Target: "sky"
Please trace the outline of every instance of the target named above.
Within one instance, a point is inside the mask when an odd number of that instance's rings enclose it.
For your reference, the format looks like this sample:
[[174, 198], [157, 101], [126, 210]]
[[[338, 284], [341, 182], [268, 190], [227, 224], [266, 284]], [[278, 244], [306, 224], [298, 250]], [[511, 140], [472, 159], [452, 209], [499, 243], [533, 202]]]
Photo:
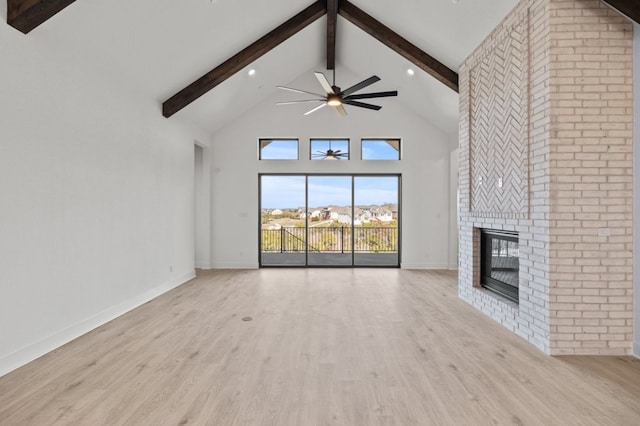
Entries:
[[362, 140], [362, 155], [363, 159], [370, 160], [379, 160], [398, 159], [399, 154], [397, 150], [385, 142], [381, 140]]
[[[305, 176], [262, 176], [261, 186], [262, 194], [261, 207], [265, 209], [284, 208], [299, 208], [305, 206]], [[351, 196], [351, 176], [309, 176], [309, 208], [322, 207], [330, 205], [341, 206], [348, 206], [352, 205]], [[355, 205], [378, 205], [398, 202], [398, 178], [394, 176], [375, 177], [365, 176], [355, 176], [354, 186], [355, 192]]]
[[298, 160], [298, 140], [274, 140], [260, 149], [260, 159], [265, 160], [273, 159]]

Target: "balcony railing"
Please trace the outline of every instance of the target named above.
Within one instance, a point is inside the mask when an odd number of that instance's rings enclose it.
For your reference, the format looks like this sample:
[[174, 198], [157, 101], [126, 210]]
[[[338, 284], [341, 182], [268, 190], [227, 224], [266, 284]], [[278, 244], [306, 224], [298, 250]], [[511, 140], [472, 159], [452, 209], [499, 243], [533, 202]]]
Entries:
[[[330, 252], [334, 253], [365, 252], [371, 253], [386, 252], [398, 252], [398, 229], [394, 227], [313, 227], [306, 229], [302, 227], [283, 227], [275, 230], [262, 230], [262, 252], [289, 253], [304, 252], [308, 248], [309, 252]], [[307, 231], [308, 233], [308, 245], [307, 242]]]

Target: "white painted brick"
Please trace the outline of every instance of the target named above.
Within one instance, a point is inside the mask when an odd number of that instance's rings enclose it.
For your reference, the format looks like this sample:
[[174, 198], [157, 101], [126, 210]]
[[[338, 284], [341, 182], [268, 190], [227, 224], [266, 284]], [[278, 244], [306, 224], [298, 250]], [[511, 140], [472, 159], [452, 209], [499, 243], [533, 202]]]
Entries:
[[[630, 24], [599, 1], [555, 0], [523, 0], [460, 67], [460, 177], [461, 209], [459, 296], [547, 353], [582, 355], [621, 355], [630, 353], [632, 328], [631, 242], [632, 228], [632, 45]], [[528, 9], [530, 75], [529, 158], [526, 172], [529, 177], [528, 211], [511, 215], [500, 212], [471, 213], [470, 208], [469, 103], [469, 69], [517, 26], [525, 21]], [[521, 272], [520, 276], [521, 304], [516, 306], [479, 287], [478, 228], [517, 230], [520, 234]], [[609, 237], [600, 237], [598, 233], [601, 228], [608, 228]]]

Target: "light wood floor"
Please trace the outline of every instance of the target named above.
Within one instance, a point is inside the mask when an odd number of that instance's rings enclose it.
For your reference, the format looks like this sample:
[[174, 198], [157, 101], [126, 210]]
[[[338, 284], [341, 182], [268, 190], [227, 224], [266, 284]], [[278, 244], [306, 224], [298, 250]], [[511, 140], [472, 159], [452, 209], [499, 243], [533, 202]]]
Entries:
[[208, 271], [199, 274], [198, 278], [0, 379], [0, 425], [182, 425], [189, 424], [232, 425], [482, 425], [486, 424], [545, 425], [640, 425], [640, 361], [631, 358], [605, 357], [548, 357], [457, 298], [454, 273], [385, 269], [265, 269], [244, 271]]

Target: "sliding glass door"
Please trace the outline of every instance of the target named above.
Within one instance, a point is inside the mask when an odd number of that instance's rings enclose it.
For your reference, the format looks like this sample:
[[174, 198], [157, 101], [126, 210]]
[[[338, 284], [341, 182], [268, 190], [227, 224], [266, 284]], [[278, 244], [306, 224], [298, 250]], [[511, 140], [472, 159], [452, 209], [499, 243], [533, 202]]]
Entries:
[[260, 175], [260, 266], [284, 266], [337, 267], [370, 266], [398, 267], [400, 263], [400, 214], [400, 177], [396, 175]]
[[354, 228], [354, 266], [399, 266], [399, 229], [398, 225], [399, 211], [398, 176], [354, 176], [354, 197], [356, 224]]
[[260, 256], [260, 264], [272, 266], [306, 266], [307, 243], [306, 236], [306, 223], [304, 209], [306, 202], [306, 176], [263, 175], [260, 179], [260, 243], [261, 247]]
[[353, 210], [352, 181], [352, 176], [308, 176], [308, 207], [310, 211], [307, 222], [308, 240], [308, 266], [351, 266], [353, 262], [351, 244], [353, 222], [352, 217]]

